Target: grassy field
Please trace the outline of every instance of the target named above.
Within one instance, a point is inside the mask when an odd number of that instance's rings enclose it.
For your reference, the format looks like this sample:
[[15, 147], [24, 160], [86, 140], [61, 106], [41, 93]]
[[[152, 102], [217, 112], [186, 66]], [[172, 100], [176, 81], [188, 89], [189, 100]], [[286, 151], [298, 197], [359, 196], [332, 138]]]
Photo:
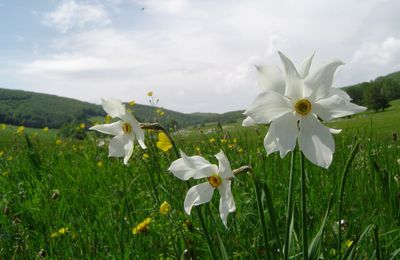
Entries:
[[[0, 230], [0, 259], [32, 259], [44, 257], [51, 259], [206, 259], [211, 258], [199, 217], [194, 209], [191, 216], [184, 213], [183, 202], [189, 185], [170, 174], [167, 170], [173, 160], [177, 159], [172, 149], [164, 153], [156, 147], [157, 132], [147, 132], [147, 150], [143, 151], [137, 145], [128, 167], [119, 159], [108, 157], [108, 139], [91, 132], [85, 140], [59, 139], [55, 130], [25, 129], [25, 134], [16, 134], [17, 127], [8, 126], [0, 132]], [[360, 148], [350, 167], [344, 188], [342, 238], [341, 255], [352, 252], [348, 259], [397, 259], [400, 248], [400, 141], [393, 141], [393, 133], [400, 133], [400, 101], [396, 100], [386, 112], [366, 112], [351, 118], [334, 121], [329, 126], [343, 129], [342, 133], [335, 136], [336, 146], [333, 163], [327, 171], [306, 162], [308, 222], [307, 227], [310, 242], [319, 230], [332, 195], [332, 208], [329, 212], [321, 242], [320, 256], [324, 259], [338, 259], [338, 220], [339, 194], [344, 166], [356, 142], [360, 141]], [[216, 258], [243, 259], [265, 258], [278, 259], [281, 255], [286, 225], [286, 214], [290, 161], [289, 155], [282, 160], [276, 153], [267, 157], [263, 145], [266, 127], [246, 128], [234, 124], [221, 127], [209, 127], [178, 132], [173, 134], [178, 146], [189, 155], [199, 154], [217, 165], [214, 155], [222, 149], [228, 157], [233, 169], [245, 165], [251, 166], [259, 182], [255, 185], [250, 176], [244, 173], [234, 179], [232, 188], [238, 211], [228, 216], [228, 228], [224, 227], [219, 217], [219, 199], [216, 193], [210, 204], [199, 206]], [[300, 258], [301, 247], [300, 188], [299, 167], [296, 163], [294, 191], [294, 216], [290, 254], [295, 259]], [[256, 187], [261, 188], [262, 215], [266, 225], [263, 229], [256, 194]], [[160, 213], [160, 205], [165, 201], [169, 203], [171, 211], [166, 214]], [[267, 249], [264, 242], [263, 230], [267, 230]], [[142, 232], [135, 232], [146, 224]], [[189, 186], [195, 185], [191, 180]], [[142, 225], [137, 225], [147, 219]]]

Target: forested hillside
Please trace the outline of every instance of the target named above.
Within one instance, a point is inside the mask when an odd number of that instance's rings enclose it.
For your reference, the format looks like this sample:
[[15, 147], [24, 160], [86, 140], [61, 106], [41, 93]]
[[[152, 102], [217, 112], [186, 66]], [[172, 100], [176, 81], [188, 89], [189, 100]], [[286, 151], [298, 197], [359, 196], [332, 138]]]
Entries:
[[[0, 123], [16, 125], [22, 125], [30, 127], [42, 128], [46, 126], [52, 128], [59, 128], [68, 124], [86, 122], [89, 118], [98, 117], [104, 117], [105, 113], [100, 105], [93, 104], [73, 99], [51, 95], [18, 90], [4, 89], [0, 89]], [[241, 111], [228, 112], [224, 114], [210, 113], [197, 113], [187, 114], [174, 111], [146, 105], [136, 104], [130, 107], [127, 103], [127, 107], [132, 110], [139, 121], [146, 122], [153, 122], [157, 120], [169, 127], [183, 127], [199, 125], [214, 122], [228, 123], [244, 118]]]

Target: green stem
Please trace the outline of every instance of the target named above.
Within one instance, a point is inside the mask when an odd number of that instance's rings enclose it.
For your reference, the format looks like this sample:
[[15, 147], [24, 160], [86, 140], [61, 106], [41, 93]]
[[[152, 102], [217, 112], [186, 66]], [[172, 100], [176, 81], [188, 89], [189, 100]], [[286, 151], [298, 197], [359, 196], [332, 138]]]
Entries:
[[202, 230], [203, 230], [204, 236], [205, 236], [208, 248], [210, 254], [212, 259], [214, 260], [218, 259], [214, 250], [211, 239], [206, 226], [203, 216], [199, 207], [194, 207], [196, 208], [196, 212], [199, 218]]
[[342, 175], [341, 183], [340, 188], [339, 203], [338, 222], [338, 249], [339, 259], [341, 259], [341, 225], [342, 211], [343, 197], [346, 180], [347, 174], [351, 164], [353, 160], [359, 149], [360, 142], [358, 141], [355, 145], [347, 161], [344, 169]]
[[264, 211], [261, 198], [261, 192], [258, 179], [253, 175], [255, 174], [251, 174], [253, 178], [255, 189], [257, 204], [259, 215], [260, 223], [262, 228], [264, 243], [265, 248], [267, 253], [266, 255], [267, 259], [270, 259], [270, 250], [268, 240], [268, 234], [266, 225], [265, 220]]
[[[180, 154], [176, 144], [175, 142], [165, 127], [158, 123], [141, 123], [140, 126], [144, 129], [150, 129], [157, 130], [161, 131], [165, 133], [169, 139], [173, 147], [175, 154], [176, 158], [180, 158]], [[200, 208], [196, 207], [196, 212], [200, 221], [201, 227], [205, 237], [210, 254], [213, 260], [214, 259], [218, 259], [213, 248], [211, 238], [209, 234], [201, 211]], [[190, 188], [190, 186], [189, 182], [187, 182], [188, 188]]]
[[307, 218], [306, 197], [306, 185], [305, 178], [304, 159], [304, 155], [301, 151], [300, 154], [300, 158], [301, 178], [301, 196], [302, 216], [302, 232], [303, 252], [303, 258], [304, 260], [308, 260], [308, 247], [307, 226]]
[[287, 260], [289, 259], [289, 246], [290, 240], [289, 242], [290, 232], [290, 227], [292, 218], [293, 206], [293, 200], [292, 196], [293, 192], [293, 180], [295, 164], [295, 159], [296, 155], [295, 151], [291, 151], [291, 158], [290, 175], [289, 180], [288, 195], [286, 221], [286, 231], [285, 235], [284, 254], [284, 259]]

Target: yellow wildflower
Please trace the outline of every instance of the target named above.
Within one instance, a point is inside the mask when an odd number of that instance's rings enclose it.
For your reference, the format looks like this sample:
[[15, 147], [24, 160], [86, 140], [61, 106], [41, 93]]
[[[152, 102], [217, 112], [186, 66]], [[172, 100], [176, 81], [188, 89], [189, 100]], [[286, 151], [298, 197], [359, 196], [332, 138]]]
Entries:
[[17, 129], [17, 133], [19, 134], [23, 134], [25, 129], [25, 127], [23, 126], [19, 126]]
[[346, 240], [345, 243], [346, 247], [348, 248], [352, 245], [353, 241], [351, 240]]
[[221, 143], [223, 144], [227, 143], [227, 139], [223, 138], [222, 140], [221, 138]]
[[158, 135], [158, 140], [157, 144], [156, 144], [158, 148], [164, 152], [166, 152], [172, 148], [172, 146], [171, 142], [168, 137], [164, 132], [160, 132]]
[[140, 233], [144, 233], [148, 231], [148, 227], [152, 220], [151, 218], [146, 218], [146, 219], [137, 225], [136, 227], [132, 228], [132, 233], [135, 235]]
[[153, 95], [153, 91], [151, 91], [147, 93], [147, 96], [152, 97]]
[[102, 161], [98, 161], [97, 164], [98, 167], [102, 167], [103, 166], [103, 162]]
[[68, 227], [63, 227], [61, 228], [57, 231], [52, 233], [51, 236], [52, 238], [64, 235], [68, 232]]
[[80, 129], [84, 129], [86, 127], [85, 123], [81, 123], [79, 126]]
[[131, 106], [133, 106], [137, 103], [133, 100], [127, 103]]
[[45, 132], [48, 132], [49, 128], [47, 126], [43, 128], [44, 133]]
[[201, 154], [201, 150], [200, 147], [196, 147], [195, 149], [197, 153], [197, 154]]
[[62, 144], [62, 140], [61, 139], [57, 139], [55, 142], [57, 146], [58, 145]]
[[234, 138], [233, 141], [233, 143], [237, 143], [237, 138]]
[[161, 116], [163, 116], [165, 113], [166, 112], [162, 111], [158, 114]]
[[7, 171], [5, 171], [1, 174], [5, 177], [8, 177], [9, 176], [9, 172]]
[[166, 201], [164, 201], [160, 206], [159, 212], [161, 212], [159, 213], [165, 215], [168, 214], [171, 210], [171, 205]]
[[145, 159], [145, 160], [149, 158], [149, 154], [148, 153], [144, 153], [143, 155], [143, 159]]
[[209, 141], [209, 143], [214, 143], [216, 141], [215, 138], [210, 138]]
[[0, 129], [4, 130], [5, 128], [6, 130], [6, 124], [2, 123], [1, 125], [0, 123]]
[[239, 153], [243, 153], [243, 149], [241, 148], [239, 148], [238, 151]]

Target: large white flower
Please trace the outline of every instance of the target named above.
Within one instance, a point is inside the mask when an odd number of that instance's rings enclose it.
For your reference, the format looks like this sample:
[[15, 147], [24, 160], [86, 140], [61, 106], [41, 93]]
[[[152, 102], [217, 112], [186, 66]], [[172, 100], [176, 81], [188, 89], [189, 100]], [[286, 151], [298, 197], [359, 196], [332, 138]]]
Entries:
[[294, 150], [297, 139], [300, 149], [309, 161], [327, 169], [331, 164], [335, 146], [332, 134], [341, 131], [335, 129], [331, 129], [323, 125], [321, 121], [326, 121], [364, 111], [366, 108], [350, 103], [350, 98], [343, 90], [332, 88], [333, 78], [337, 68], [344, 63], [335, 60], [325, 65], [314, 73], [309, 75], [313, 55], [306, 59], [298, 71], [293, 64], [283, 53], [279, 52], [285, 73], [285, 78], [277, 66], [268, 66], [258, 67], [259, 84], [262, 88], [262, 93], [258, 95], [253, 103], [244, 113], [248, 117], [244, 120], [243, 125], [251, 125], [255, 123], [270, 124], [269, 130], [264, 140], [264, 144], [268, 155], [278, 150], [282, 158], [290, 151]]
[[231, 169], [229, 161], [222, 150], [215, 156], [219, 162], [219, 167], [211, 163], [202, 157], [200, 156], [196, 156], [188, 157], [184, 152], [180, 151], [181, 155], [181, 158], [174, 161], [171, 165], [168, 170], [174, 174], [178, 178], [182, 180], [187, 180], [191, 178], [198, 179], [203, 178], [207, 178], [206, 182], [194, 186], [189, 189], [185, 198], [184, 204], [184, 208], [187, 214], [190, 214], [192, 207], [209, 202], [212, 198], [215, 188], [220, 192], [220, 204], [219, 206], [220, 216], [225, 226], [227, 225], [227, 217], [230, 212], [234, 212], [236, 209], [235, 202], [231, 190], [231, 180], [234, 176]]
[[110, 142], [109, 147], [109, 156], [116, 157], [124, 157], [124, 164], [127, 164], [129, 159], [133, 153], [134, 141], [136, 137], [140, 145], [143, 149], [147, 148], [144, 142], [144, 133], [135, 117], [130, 113], [126, 111], [125, 106], [121, 101], [115, 99], [111, 99], [107, 100], [102, 99], [102, 105], [105, 112], [111, 117], [120, 119], [120, 120], [110, 124], [104, 124], [96, 125], [90, 128], [90, 130], [95, 130], [106, 134], [115, 135]]

